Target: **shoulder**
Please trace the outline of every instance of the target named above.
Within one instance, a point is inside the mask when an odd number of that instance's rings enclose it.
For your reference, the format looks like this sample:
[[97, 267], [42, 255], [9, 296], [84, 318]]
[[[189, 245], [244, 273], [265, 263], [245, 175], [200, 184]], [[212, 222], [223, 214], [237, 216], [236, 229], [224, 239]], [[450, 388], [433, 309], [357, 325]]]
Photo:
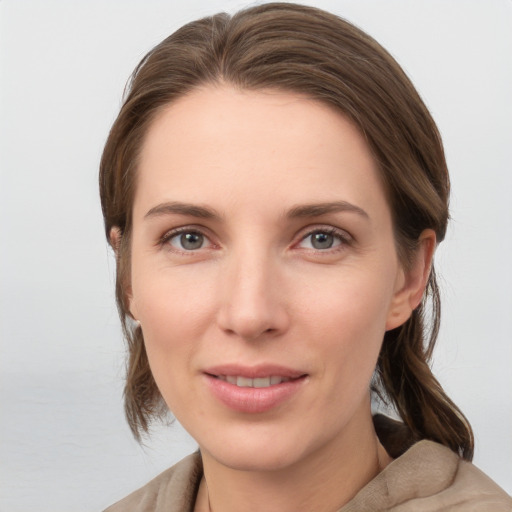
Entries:
[[512, 498], [486, 475], [471, 463], [465, 461], [447, 447], [435, 442], [415, 438], [403, 423], [379, 414], [374, 417], [374, 426], [381, 442], [389, 453], [395, 460], [386, 468], [356, 496], [367, 500], [368, 489], [374, 496], [378, 494], [383, 498], [378, 503], [385, 503], [385, 508], [375, 507], [371, 510], [394, 510], [402, 512], [415, 511], [453, 511], [458, 512], [475, 511], [512, 512]]
[[432, 441], [421, 441], [416, 443], [388, 466], [357, 494], [355, 498], [342, 509], [343, 512], [362, 510], [405, 512], [512, 512], [512, 498], [502, 489], [474, 465], [463, 460], [448, 448]]
[[[512, 512], [512, 498], [485, 474], [470, 462], [465, 461], [447, 447], [431, 441], [421, 441], [415, 445], [403, 455], [403, 465], [397, 464], [396, 476], [405, 475], [412, 470], [416, 474], [408, 493], [400, 499], [411, 502], [410, 510], [440, 511], [444, 510], [457, 512], [475, 511]], [[397, 487], [396, 491], [404, 491]], [[410, 508], [404, 507], [404, 512]]]
[[[453, 482], [444, 492], [444, 499], [450, 502], [456, 503], [461, 510], [487, 510], [495, 512], [512, 512], [512, 498], [490, 478], [478, 468], [472, 464], [461, 459], [458, 464], [457, 471]], [[459, 510], [459, 508], [454, 508], [454, 510]]]
[[512, 498], [480, 470], [472, 464], [463, 460], [456, 454], [446, 447], [434, 442], [425, 440], [417, 443], [390, 464], [373, 480], [357, 494], [355, 498], [342, 509], [343, 512], [362, 510], [405, 512], [512, 512]]
[[189, 512], [194, 502], [202, 472], [201, 456], [196, 452], [182, 460], [156, 477], [147, 484], [108, 508], [103, 512], [164, 512]]

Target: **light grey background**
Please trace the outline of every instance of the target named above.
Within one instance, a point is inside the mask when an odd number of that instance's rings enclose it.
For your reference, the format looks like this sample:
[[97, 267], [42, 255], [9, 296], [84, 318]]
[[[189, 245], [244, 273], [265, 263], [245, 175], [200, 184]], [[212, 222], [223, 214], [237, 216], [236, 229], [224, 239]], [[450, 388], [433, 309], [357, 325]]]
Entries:
[[[142, 449], [131, 438], [122, 413], [123, 347], [113, 296], [114, 263], [103, 236], [97, 188], [97, 169], [103, 142], [117, 112], [126, 78], [147, 50], [185, 22], [221, 10], [233, 11], [249, 3], [235, 0], [141, 1], [0, 0], [0, 511], [97, 511], [139, 486], [196, 447], [177, 426], [160, 430]], [[443, 136], [453, 182], [452, 223], [447, 239], [437, 254], [444, 296], [444, 319], [434, 366], [439, 379], [473, 424], [477, 443], [475, 463], [512, 493], [512, 235], [512, 99], [512, 2], [508, 0], [400, 0], [320, 0], [309, 3], [334, 11], [365, 29], [391, 51], [415, 82], [438, 123]]]

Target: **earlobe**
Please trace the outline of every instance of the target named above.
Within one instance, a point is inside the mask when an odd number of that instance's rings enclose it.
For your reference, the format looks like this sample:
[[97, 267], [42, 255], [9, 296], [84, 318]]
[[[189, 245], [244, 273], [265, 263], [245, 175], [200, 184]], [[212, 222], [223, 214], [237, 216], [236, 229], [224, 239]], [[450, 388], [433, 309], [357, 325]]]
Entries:
[[110, 229], [109, 236], [109, 242], [117, 257], [119, 253], [119, 249], [121, 240], [121, 231], [119, 227], [115, 226]]
[[401, 270], [397, 288], [390, 307], [386, 324], [386, 330], [390, 330], [398, 327], [408, 320], [414, 310], [421, 302], [428, 280], [436, 245], [436, 237], [435, 232], [431, 229], [426, 229], [421, 234], [418, 241], [418, 246], [413, 256], [413, 260], [408, 268]]
[[140, 320], [138, 320], [137, 308], [136, 307], [134, 301], [133, 296], [129, 295], [128, 298], [129, 310], [131, 317], [133, 320], [136, 327], [141, 325], [140, 324]]
[[[115, 253], [118, 267], [120, 265], [119, 256], [120, 256], [121, 232], [120, 227], [115, 226], [110, 229], [109, 238], [109, 242]], [[124, 293], [126, 298], [128, 302], [128, 309], [132, 318], [136, 322], [138, 322], [137, 318], [136, 309], [132, 292], [131, 284], [128, 278], [128, 282], [123, 285]], [[123, 279], [123, 277], [118, 274], [118, 279]]]

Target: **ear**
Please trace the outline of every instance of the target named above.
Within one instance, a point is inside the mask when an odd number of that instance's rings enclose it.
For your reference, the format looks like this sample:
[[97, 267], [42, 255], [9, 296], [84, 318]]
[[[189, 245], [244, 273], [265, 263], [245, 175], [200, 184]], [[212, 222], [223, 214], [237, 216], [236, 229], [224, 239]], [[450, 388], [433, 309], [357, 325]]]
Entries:
[[429, 276], [436, 245], [436, 237], [435, 232], [431, 229], [426, 229], [421, 234], [418, 241], [418, 246], [414, 252], [412, 261], [407, 269], [402, 267], [397, 278], [395, 291], [388, 314], [386, 325], [386, 330], [391, 330], [401, 325], [407, 321], [411, 315], [413, 311], [420, 303], [428, 281]]
[[120, 228], [116, 226], [111, 228], [109, 235], [109, 240], [110, 244], [114, 251], [116, 256], [116, 260], [118, 268], [118, 272], [117, 279], [125, 279], [129, 282], [123, 283], [123, 291], [127, 300], [128, 304], [128, 308], [131, 316], [135, 321], [137, 318], [136, 311], [132, 290], [131, 284], [128, 279], [123, 276], [124, 272], [119, 272], [119, 267], [121, 264], [119, 260], [120, 252], [120, 246], [122, 237]]
[[118, 257], [119, 253], [119, 249], [121, 241], [121, 231], [119, 227], [115, 226], [110, 229], [109, 236], [109, 242], [116, 255], [116, 259]]

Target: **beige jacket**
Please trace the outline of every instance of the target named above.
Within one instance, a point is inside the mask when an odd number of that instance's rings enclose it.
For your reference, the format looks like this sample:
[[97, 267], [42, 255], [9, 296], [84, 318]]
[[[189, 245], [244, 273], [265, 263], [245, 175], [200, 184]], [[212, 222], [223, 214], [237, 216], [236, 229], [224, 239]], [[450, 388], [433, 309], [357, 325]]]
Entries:
[[[483, 473], [472, 464], [461, 460], [458, 456], [446, 447], [430, 441], [420, 441], [391, 463], [361, 490], [351, 501], [341, 508], [339, 512], [371, 512], [376, 511], [411, 512], [512, 512], [512, 498]], [[187, 457], [171, 468], [167, 470], [143, 487], [109, 508], [104, 512], [192, 512], [197, 490], [202, 474], [202, 467], [200, 455], [196, 453]]]
[[[463, 460], [448, 448], [435, 442], [424, 440], [415, 443], [409, 431], [402, 423], [379, 414], [373, 418], [376, 431], [383, 445], [394, 460], [372, 480], [358, 492], [356, 496], [337, 512], [512, 512], [512, 498], [483, 473], [472, 464]], [[160, 475], [143, 487], [107, 509], [105, 512], [192, 512], [202, 472], [201, 454], [194, 453]]]

